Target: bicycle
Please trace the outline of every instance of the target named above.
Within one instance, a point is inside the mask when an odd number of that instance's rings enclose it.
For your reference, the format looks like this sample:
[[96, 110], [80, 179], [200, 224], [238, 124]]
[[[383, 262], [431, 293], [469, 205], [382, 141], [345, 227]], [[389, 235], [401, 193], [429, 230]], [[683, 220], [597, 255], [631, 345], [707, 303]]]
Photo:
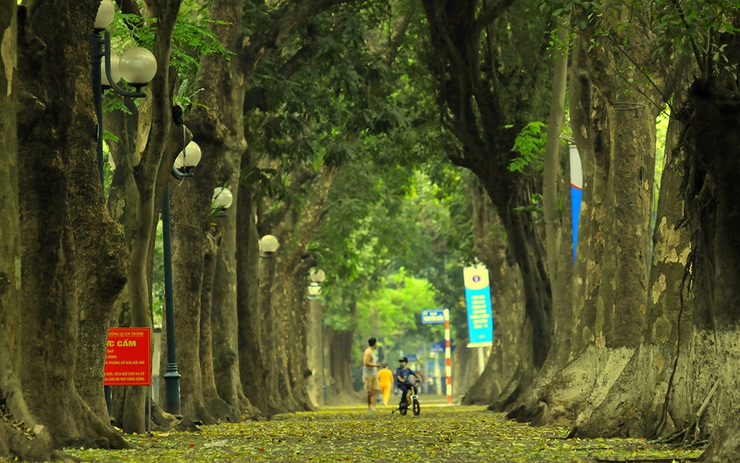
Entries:
[[418, 389], [421, 383], [421, 381], [414, 375], [409, 375], [407, 382], [411, 385], [411, 389], [406, 393], [406, 403], [399, 403], [399, 408], [392, 410], [392, 415], [396, 411], [405, 416], [407, 413], [409, 408], [411, 408], [414, 415], [417, 416], [420, 414], [420, 403], [418, 397]]

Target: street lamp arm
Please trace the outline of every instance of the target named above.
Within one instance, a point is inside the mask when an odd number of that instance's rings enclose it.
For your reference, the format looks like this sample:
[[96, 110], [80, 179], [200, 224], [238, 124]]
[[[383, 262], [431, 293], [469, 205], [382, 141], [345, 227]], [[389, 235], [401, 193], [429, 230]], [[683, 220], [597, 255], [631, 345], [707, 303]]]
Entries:
[[110, 44], [110, 32], [106, 30], [104, 32], [103, 45], [105, 49], [104, 57], [105, 61], [105, 68], [106, 76], [108, 80], [108, 84], [116, 93], [125, 97], [138, 98], [142, 98], [148, 95], [144, 92], [139, 90], [135, 91], [128, 91], [123, 89], [117, 85], [112, 75]]
[[173, 165], [171, 169], [171, 173], [176, 179], [181, 181], [194, 176], [192, 172], [187, 172], [187, 168], [183, 168], [184, 172], [177, 168]]

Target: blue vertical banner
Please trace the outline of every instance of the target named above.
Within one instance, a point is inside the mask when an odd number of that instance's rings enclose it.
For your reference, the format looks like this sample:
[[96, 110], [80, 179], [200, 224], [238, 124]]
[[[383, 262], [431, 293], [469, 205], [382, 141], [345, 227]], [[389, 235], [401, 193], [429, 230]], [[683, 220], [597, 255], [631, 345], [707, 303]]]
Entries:
[[582, 198], [583, 176], [581, 159], [577, 148], [575, 144], [571, 144], [569, 148], [571, 187], [572, 236], [573, 238], [573, 260], [575, 263], [578, 238], [578, 232], [580, 211]]
[[489, 276], [487, 268], [482, 265], [475, 265], [463, 269], [468, 320], [469, 336], [469, 343], [467, 347], [471, 348], [478, 347], [487, 347], [492, 346], [493, 340], [493, 330], [494, 324], [492, 314], [492, 308], [490, 291]]

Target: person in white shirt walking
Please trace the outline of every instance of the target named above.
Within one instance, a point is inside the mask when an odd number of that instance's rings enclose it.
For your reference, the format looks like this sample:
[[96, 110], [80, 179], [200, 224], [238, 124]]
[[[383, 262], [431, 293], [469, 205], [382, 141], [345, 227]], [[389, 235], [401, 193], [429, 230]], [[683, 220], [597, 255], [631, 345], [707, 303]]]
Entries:
[[377, 392], [379, 388], [378, 375], [378, 367], [382, 365], [379, 363], [375, 354], [375, 350], [377, 349], [377, 342], [376, 338], [372, 337], [368, 341], [368, 347], [365, 349], [363, 359], [363, 380], [364, 388], [367, 393], [368, 412], [377, 412], [376, 405]]

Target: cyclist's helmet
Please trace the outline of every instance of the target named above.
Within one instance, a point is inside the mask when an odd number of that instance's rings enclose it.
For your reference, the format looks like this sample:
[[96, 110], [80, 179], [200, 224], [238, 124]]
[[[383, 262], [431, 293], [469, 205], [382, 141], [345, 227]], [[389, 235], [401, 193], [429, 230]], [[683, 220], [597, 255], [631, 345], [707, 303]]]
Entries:
[[397, 360], [401, 363], [408, 363], [408, 360], [406, 356], [404, 356], [398, 359], [400, 360]]

